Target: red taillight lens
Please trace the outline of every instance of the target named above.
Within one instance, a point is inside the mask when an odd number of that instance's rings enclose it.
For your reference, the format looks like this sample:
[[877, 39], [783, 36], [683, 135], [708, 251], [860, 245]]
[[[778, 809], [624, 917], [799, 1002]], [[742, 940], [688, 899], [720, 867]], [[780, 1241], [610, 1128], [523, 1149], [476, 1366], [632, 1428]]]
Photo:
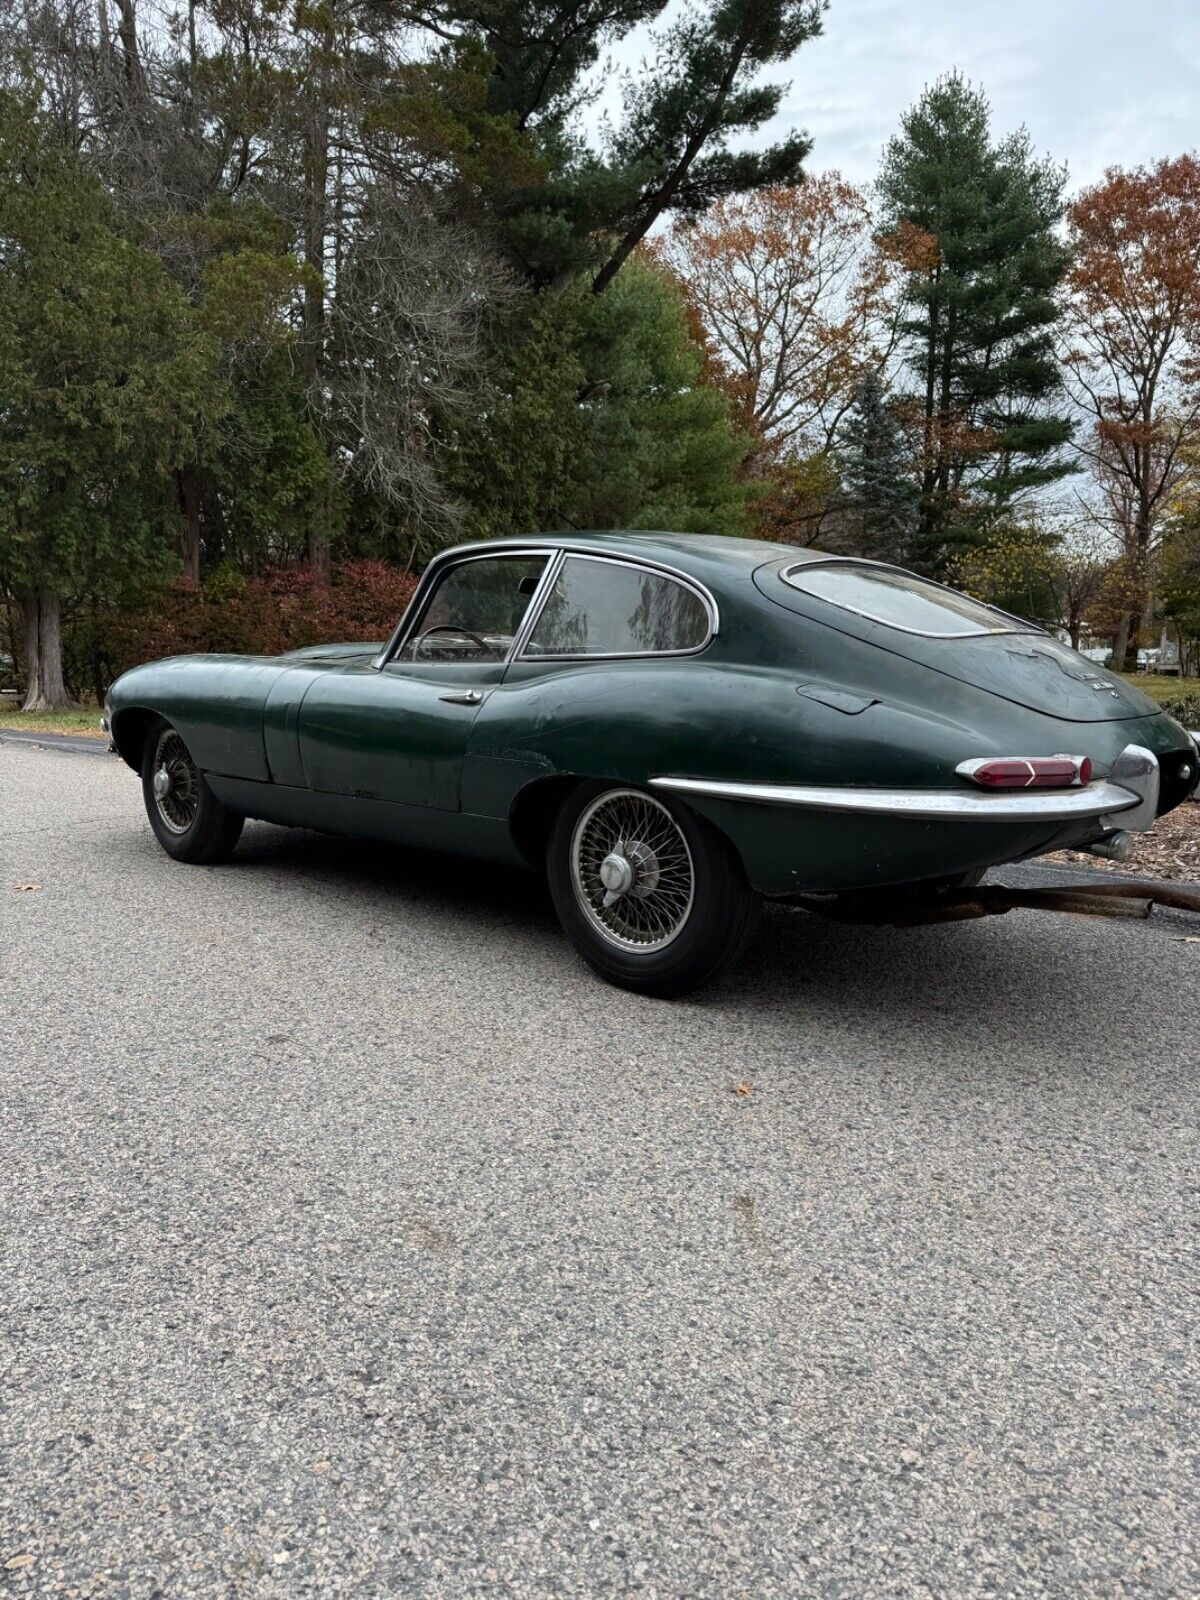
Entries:
[[1092, 778], [1092, 765], [1089, 757], [1054, 756], [1022, 758], [983, 758], [962, 763], [957, 770], [960, 775], [983, 787], [993, 789], [1032, 788], [1056, 788], [1086, 785]]

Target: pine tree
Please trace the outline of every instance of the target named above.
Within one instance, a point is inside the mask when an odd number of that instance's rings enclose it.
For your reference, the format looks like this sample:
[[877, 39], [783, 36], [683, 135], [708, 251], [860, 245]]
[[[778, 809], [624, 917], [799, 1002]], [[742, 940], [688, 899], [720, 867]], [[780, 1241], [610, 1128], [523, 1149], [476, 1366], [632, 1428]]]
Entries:
[[978, 540], [1016, 498], [1069, 472], [1060, 450], [1072, 434], [1072, 423], [1060, 410], [1062, 386], [1053, 346], [1053, 330], [1061, 314], [1055, 293], [1069, 258], [1054, 229], [1063, 215], [1064, 169], [1034, 158], [1024, 131], [993, 144], [988, 101], [962, 78], [953, 74], [931, 86], [904, 119], [901, 133], [887, 146], [879, 183], [883, 227], [906, 269], [903, 333], [909, 370], [918, 383], [910, 399], [922, 429], [919, 560], [933, 571], [944, 567], [958, 545]]
[[918, 492], [906, 443], [891, 411], [880, 378], [872, 371], [862, 380], [839, 431], [837, 452], [841, 471], [844, 541], [854, 553], [906, 565], [911, 561], [919, 525]]
[[585, 275], [557, 294], [531, 295], [508, 308], [508, 327], [484, 405], [443, 421], [450, 485], [467, 511], [463, 533], [469, 537], [509, 536], [532, 527], [658, 527], [737, 534], [745, 531], [749, 489], [741, 469], [750, 441], [731, 421], [728, 399], [702, 380], [703, 352], [688, 327], [685, 307], [671, 281], [647, 262], [629, 262], [607, 294], [595, 296]]
[[493, 195], [504, 241], [523, 274], [539, 288], [588, 270], [596, 294], [608, 288], [627, 259], [663, 215], [697, 216], [716, 200], [766, 185], [798, 182], [811, 140], [794, 130], [776, 144], [749, 148], [746, 141], [778, 111], [786, 85], [760, 81], [764, 70], [790, 61], [801, 45], [821, 32], [823, 0], [710, 0], [699, 10], [685, 12], [652, 37], [652, 61], [626, 82], [622, 112], [601, 150], [587, 147], [570, 130], [570, 116], [588, 96], [586, 76], [604, 47], [665, 10], [663, 0], [447, 0], [416, 13], [439, 30], [461, 30], [479, 43], [491, 63], [486, 106], [531, 141], [545, 163], [542, 180]]

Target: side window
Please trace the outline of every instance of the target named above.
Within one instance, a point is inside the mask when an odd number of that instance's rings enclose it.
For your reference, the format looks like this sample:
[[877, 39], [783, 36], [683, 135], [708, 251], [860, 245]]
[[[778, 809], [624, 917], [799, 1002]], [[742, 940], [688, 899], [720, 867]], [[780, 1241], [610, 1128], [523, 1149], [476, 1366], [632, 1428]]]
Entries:
[[403, 661], [501, 661], [505, 660], [549, 557], [513, 555], [469, 560], [448, 569], [427, 601], [415, 628], [395, 657]]
[[697, 594], [669, 577], [630, 564], [568, 556], [565, 560], [524, 650], [527, 656], [577, 656], [649, 654], [693, 649], [705, 644], [710, 632], [709, 610]]

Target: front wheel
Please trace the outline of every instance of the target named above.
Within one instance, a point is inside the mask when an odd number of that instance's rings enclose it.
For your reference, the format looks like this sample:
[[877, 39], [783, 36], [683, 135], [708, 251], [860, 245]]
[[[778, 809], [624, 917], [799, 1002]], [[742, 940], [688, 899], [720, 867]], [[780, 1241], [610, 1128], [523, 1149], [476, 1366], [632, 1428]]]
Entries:
[[164, 720], [152, 727], [145, 742], [142, 760], [142, 781], [144, 801], [151, 826], [162, 848], [175, 859], [189, 863], [216, 864], [229, 858], [243, 829], [244, 817], [226, 808], [212, 792], [177, 730]]
[[721, 834], [678, 802], [668, 803], [639, 789], [589, 782], [571, 793], [556, 818], [547, 847], [547, 869], [552, 899], [565, 932], [588, 965], [608, 982], [639, 992], [666, 998], [688, 994], [717, 976], [740, 953], [756, 922], [760, 902], [747, 883], [739, 858]]

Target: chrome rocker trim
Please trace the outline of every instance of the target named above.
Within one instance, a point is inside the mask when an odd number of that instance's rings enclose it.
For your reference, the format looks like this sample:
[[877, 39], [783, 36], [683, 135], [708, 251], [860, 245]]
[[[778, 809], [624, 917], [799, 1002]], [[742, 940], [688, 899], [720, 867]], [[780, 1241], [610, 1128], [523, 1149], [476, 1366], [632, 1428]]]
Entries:
[[1022, 790], [987, 793], [940, 789], [914, 790], [760, 784], [663, 776], [649, 780], [652, 788], [719, 799], [842, 813], [891, 815], [908, 819], [992, 821], [1068, 822], [1135, 812], [1121, 821], [1124, 828], [1143, 832], [1151, 826], [1157, 810], [1160, 768], [1152, 752], [1131, 744], [1118, 756], [1109, 779], [1063, 790]]

